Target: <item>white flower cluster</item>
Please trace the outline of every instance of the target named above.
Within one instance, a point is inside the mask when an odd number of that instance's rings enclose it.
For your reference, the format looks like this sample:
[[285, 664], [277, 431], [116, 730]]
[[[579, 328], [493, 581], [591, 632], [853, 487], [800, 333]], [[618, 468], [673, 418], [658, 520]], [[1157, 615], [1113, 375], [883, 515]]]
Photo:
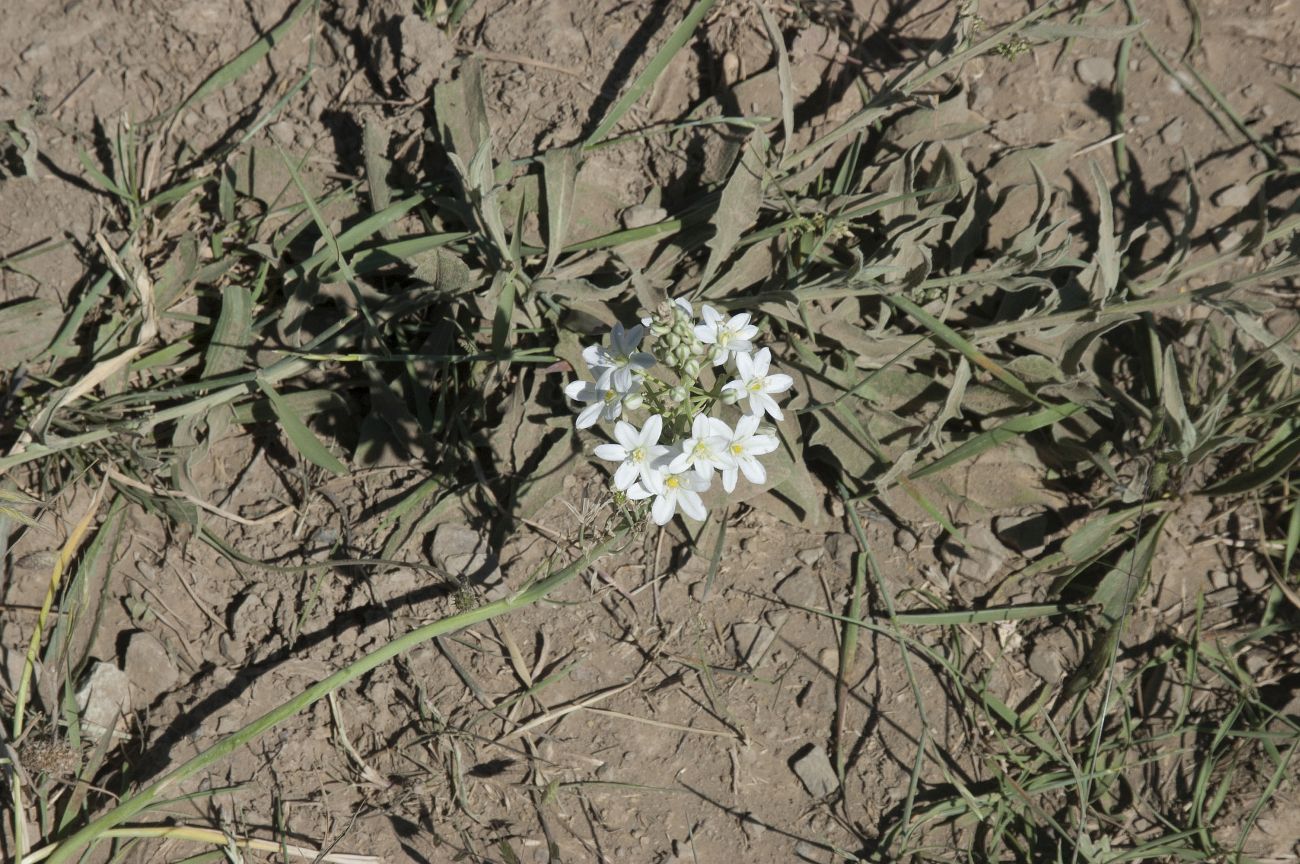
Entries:
[[[635, 502], [654, 498], [650, 513], [656, 525], [666, 525], [678, 511], [695, 520], [705, 520], [707, 513], [701, 494], [709, 490], [715, 470], [720, 473], [724, 492], [733, 493], [740, 473], [755, 485], [766, 482], [766, 472], [759, 458], [778, 449], [774, 430], [759, 424], [766, 415], [780, 422], [784, 417], [774, 397], [791, 389], [792, 377], [772, 371], [770, 349], [756, 350], [753, 340], [759, 333], [748, 312], [729, 316], [703, 304], [698, 322], [690, 302], [680, 299], [664, 305], [631, 329], [615, 323], [608, 344], [585, 347], [583, 355], [594, 381], [573, 381], [564, 389], [567, 397], [583, 404], [575, 423], [580, 430], [612, 421], [614, 442], [598, 445], [593, 452], [600, 459], [619, 463], [612, 480], [615, 490]], [[740, 414], [734, 427], [710, 412], [723, 405], [736, 406]], [[629, 420], [632, 414], [644, 408], [651, 413], [639, 427]], [[651, 353], [639, 349], [647, 331], [654, 337]], [[658, 369], [671, 370], [672, 381], [655, 373]]]

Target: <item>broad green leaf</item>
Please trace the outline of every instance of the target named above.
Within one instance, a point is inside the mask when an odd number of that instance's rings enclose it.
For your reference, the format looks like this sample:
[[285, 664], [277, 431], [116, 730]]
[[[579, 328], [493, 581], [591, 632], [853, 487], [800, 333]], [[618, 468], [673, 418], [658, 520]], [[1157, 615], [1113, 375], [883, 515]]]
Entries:
[[543, 273], [550, 272], [563, 249], [573, 210], [576, 179], [580, 162], [581, 150], [577, 146], [547, 150], [542, 158], [543, 176], [545, 189], [547, 233], [546, 237], [547, 253]]
[[40, 355], [56, 336], [64, 319], [63, 312], [58, 303], [42, 298], [15, 301], [0, 308], [0, 369], [12, 370]]
[[256, 380], [259, 387], [267, 398], [281, 426], [291, 442], [301, 455], [314, 464], [337, 475], [347, 474], [348, 469], [340, 460], [331, 453], [314, 433], [306, 426], [281, 395], [259, 375]]
[[246, 287], [231, 284], [223, 288], [221, 310], [207, 347], [202, 374], [204, 378], [215, 378], [237, 370], [241, 368], [246, 350], [252, 340], [253, 315], [251, 294]]
[[749, 136], [731, 176], [722, 191], [717, 209], [710, 221], [715, 233], [707, 242], [710, 253], [700, 279], [700, 286], [707, 286], [720, 265], [730, 256], [742, 234], [756, 223], [762, 203], [765, 173], [767, 169], [768, 139], [762, 131], [756, 129]]

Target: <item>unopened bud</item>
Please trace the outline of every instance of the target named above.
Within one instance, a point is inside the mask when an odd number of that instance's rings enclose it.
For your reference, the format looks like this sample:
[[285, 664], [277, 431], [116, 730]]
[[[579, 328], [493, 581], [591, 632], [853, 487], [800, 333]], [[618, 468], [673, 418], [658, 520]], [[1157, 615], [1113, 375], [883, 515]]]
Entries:
[[741, 399], [743, 394], [738, 389], [724, 389], [721, 393], [721, 399], [724, 404], [733, 405], [738, 404]]
[[683, 320], [678, 320], [672, 327], [673, 334], [683, 341], [688, 342], [694, 338], [694, 331], [692, 326], [689, 321]]
[[681, 340], [675, 333], [670, 330], [662, 340], [663, 348], [666, 354], [671, 355], [681, 344]]
[[672, 357], [676, 366], [680, 368], [683, 365], [690, 359], [692, 353], [688, 345], [680, 344], [672, 351]]
[[671, 325], [659, 320], [653, 320], [649, 327], [649, 332], [656, 337], [661, 337], [668, 333], [671, 329]]
[[679, 384], [671, 389], [670, 396], [675, 402], [682, 403], [686, 402], [689, 397], [689, 390], [685, 385]]
[[689, 379], [694, 379], [699, 376], [701, 368], [700, 362], [696, 358], [692, 357], [683, 363], [681, 370], [682, 374]]
[[634, 411], [640, 409], [644, 403], [644, 397], [639, 393], [634, 393], [623, 398], [623, 407], [629, 411]]
[[722, 365], [726, 358], [728, 352], [722, 346], [715, 344], [710, 346], [707, 353], [708, 361], [713, 365]]

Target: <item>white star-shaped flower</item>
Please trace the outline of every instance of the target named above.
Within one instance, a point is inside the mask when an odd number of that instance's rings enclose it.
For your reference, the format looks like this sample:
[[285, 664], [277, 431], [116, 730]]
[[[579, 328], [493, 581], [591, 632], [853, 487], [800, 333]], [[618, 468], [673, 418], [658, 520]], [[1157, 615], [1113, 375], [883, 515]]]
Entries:
[[751, 315], [745, 312], [734, 316], [725, 316], [707, 304], [702, 306], [701, 315], [704, 322], [693, 327], [696, 336], [703, 344], [717, 346], [711, 353], [714, 367], [724, 365], [731, 355], [749, 354], [754, 348], [752, 340], [758, 333], [758, 327], [749, 323]]
[[654, 366], [656, 362], [651, 354], [637, 350], [645, 334], [645, 327], [639, 324], [626, 330], [621, 323], [616, 323], [611, 330], [609, 347], [598, 345], [589, 346], [583, 350], [583, 357], [596, 378], [597, 386], [603, 389], [611, 388], [625, 394], [632, 390], [634, 382], [641, 372]]
[[743, 472], [747, 480], [757, 485], [766, 483], [766, 470], [757, 457], [776, 451], [779, 442], [772, 434], [758, 434], [760, 417], [756, 415], [746, 415], [739, 420], [728, 444], [728, 451], [735, 463], [733, 467], [721, 469], [723, 489], [728, 493], [734, 492], [739, 473]]
[[700, 414], [693, 419], [691, 435], [681, 443], [681, 450], [668, 465], [667, 470], [676, 473], [684, 472], [692, 468], [699, 476], [708, 479], [715, 468], [722, 470], [734, 467], [735, 462], [727, 448], [733, 432], [725, 422]]
[[662, 428], [662, 417], [656, 414], [648, 418], [642, 429], [638, 430], [630, 423], [621, 420], [615, 425], [614, 436], [618, 443], [601, 444], [594, 449], [595, 456], [603, 460], [621, 462], [614, 474], [614, 487], [619, 490], [626, 490], [635, 482], [649, 483], [651, 474], [655, 471], [653, 464], [668, 452], [669, 448], [658, 443]]
[[650, 473], [647, 484], [635, 483], [627, 490], [628, 497], [634, 500], [642, 500], [654, 497], [651, 513], [653, 521], [660, 526], [666, 525], [679, 509], [686, 516], [701, 522], [707, 518], [707, 512], [700, 494], [709, 489], [710, 481], [693, 471], [675, 472], [667, 470], [655, 470]]
[[772, 395], [788, 391], [793, 386], [793, 380], [789, 375], [778, 373], [769, 374], [771, 356], [770, 349], [764, 348], [754, 354], [736, 354], [736, 361], [739, 378], [724, 385], [723, 391], [737, 391], [741, 397], [748, 397], [748, 412], [759, 417], [765, 412], [779, 422], [784, 416]]
[[611, 422], [618, 420], [622, 416], [625, 401], [633, 396], [640, 382], [635, 379], [632, 383], [634, 388], [627, 392], [622, 392], [607, 385], [603, 387], [597, 382], [577, 380], [569, 383], [564, 390], [567, 397], [579, 402], [588, 403], [579, 413], [575, 425], [577, 429], [585, 429], [594, 425], [600, 420]]

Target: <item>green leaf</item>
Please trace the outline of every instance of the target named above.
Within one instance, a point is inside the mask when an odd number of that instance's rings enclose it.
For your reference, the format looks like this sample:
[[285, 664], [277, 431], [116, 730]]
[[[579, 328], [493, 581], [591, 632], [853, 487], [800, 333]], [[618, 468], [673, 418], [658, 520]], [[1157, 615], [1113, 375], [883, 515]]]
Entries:
[[580, 162], [581, 149], [577, 147], [566, 147], [547, 151], [542, 158], [546, 206], [547, 237], [547, 253], [543, 273], [550, 272], [563, 249], [573, 209], [575, 183]]
[[582, 145], [584, 149], [589, 149], [605, 138], [638, 100], [650, 89], [678, 52], [690, 39], [696, 28], [714, 5], [717, 0], [697, 0], [685, 18], [675, 29], [647, 66]]
[[1295, 433], [1285, 445], [1274, 451], [1263, 461], [1237, 474], [1223, 482], [1202, 490], [1199, 494], [1206, 496], [1237, 495], [1253, 491], [1270, 483], [1287, 471], [1300, 459], [1300, 433]]
[[745, 231], [756, 223], [762, 203], [764, 179], [767, 161], [768, 139], [762, 131], [756, 130], [749, 135], [736, 166], [722, 191], [717, 209], [710, 221], [715, 233], [707, 242], [710, 254], [700, 279], [700, 286], [707, 286], [718, 268], [728, 257]]
[[0, 369], [11, 370], [39, 355], [54, 339], [63, 321], [63, 313], [58, 303], [42, 298], [34, 298], [13, 303], [0, 307]]
[[259, 387], [266, 396], [281, 426], [292, 443], [299, 453], [314, 464], [337, 475], [345, 475], [349, 470], [338, 458], [334, 456], [307, 426], [301, 420], [281, 395], [259, 375], [256, 380]]
[[252, 303], [250, 291], [241, 285], [229, 285], [222, 290], [222, 306], [207, 349], [203, 371], [203, 378], [215, 378], [240, 369], [248, 345], [252, 342]]

